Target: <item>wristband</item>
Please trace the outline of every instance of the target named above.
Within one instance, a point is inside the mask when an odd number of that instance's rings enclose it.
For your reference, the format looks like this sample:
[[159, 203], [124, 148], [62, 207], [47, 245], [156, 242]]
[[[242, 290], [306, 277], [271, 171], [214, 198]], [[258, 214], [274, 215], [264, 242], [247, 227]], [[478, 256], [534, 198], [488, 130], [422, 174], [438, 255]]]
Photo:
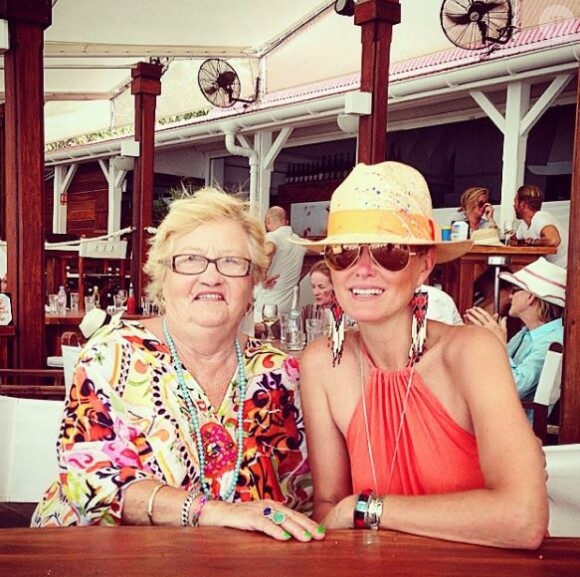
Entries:
[[181, 514], [181, 524], [184, 528], [190, 526], [190, 512], [194, 499], [199, 495], [199, 491], [197, 489], [193, 489], [188, 493], [186, 498], [183, 503]]
[[156, 485], [152, 491], [148, 500], [147, 509], [147, 514], [149, 521], [150, 525], [154, 525], [153, 514], [154, 501], [159, 491], [167, 485], [165, 482], [160, 484]]
[[366, 489], [359, 494], [355, 506], [353, 514], [353, 523], [355, 529], [362, 529], [367, 528], [367, 519], [368, 505], [372, 495], [372, 489]]

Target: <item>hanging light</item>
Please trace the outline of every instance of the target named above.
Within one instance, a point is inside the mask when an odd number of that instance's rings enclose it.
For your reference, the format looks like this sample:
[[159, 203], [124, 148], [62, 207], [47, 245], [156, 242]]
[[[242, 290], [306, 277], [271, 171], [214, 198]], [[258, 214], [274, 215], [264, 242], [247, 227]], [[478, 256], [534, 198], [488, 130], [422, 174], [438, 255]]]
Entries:
[[340, 15], [346, 16], [350, 16], [354, 15], [355, 5], [355, 0], [336, 0], [334, 7], [335, 12]]

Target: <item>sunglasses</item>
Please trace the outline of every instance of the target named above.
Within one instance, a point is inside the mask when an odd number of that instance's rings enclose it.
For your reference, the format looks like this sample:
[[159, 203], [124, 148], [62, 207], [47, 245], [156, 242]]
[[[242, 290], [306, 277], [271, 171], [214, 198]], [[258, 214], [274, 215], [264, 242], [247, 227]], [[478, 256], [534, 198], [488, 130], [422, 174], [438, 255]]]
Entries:
[[515, 286], [510, 289], [510, 295], [513, 295], [524, 290], [525, 289], [523, 289], [519, 287]]
[[359, 259], [361, 255], [362, 247], [367, 247], [374, 262], [379, 266], [389, 271], [396, 272], [404, 270], [408, 265], [410, 261], [410, 257], [419, 254], [419, 252], [413, 252], [409, 245], [399, 244], [363, 244], [361, 245], [328, 245], [325, 249], [325, 260], [329, 267], [335, 271], [343, 271], [353, 266]]
[[482, 208], [489, 202], [485, 200], [481, 200], [477, 202], [477, 206], [478, 208]]

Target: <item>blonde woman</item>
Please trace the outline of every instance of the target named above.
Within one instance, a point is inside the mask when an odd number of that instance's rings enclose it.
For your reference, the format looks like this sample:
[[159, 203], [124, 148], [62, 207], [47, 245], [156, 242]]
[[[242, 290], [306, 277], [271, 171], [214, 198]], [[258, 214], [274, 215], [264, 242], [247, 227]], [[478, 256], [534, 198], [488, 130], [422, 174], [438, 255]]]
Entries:
[[494, 220], [494, 211], [493, 207], [489, 201], [489, 192], [487, 188], [479, 187], [468, 187], [461, 195], [459, 211], [464, 213], [465, 219], [469, 226], [471, 232], [477, 230], [488, 228], [498, 228]]
[[220, 526], [264, 533], [280, 541], [322, 539], [325, 531], [303, 513], [310, 512], [311, 483], [298, 390], [296, 362], [269, 344], [251, 340], [239, 331], [240, 321], [251, 307], [254, 286], [263, 279], [269, 262], [265, 253], [263, 228], [241, 200], [217, 190], [205, 189], [186, 199], [175, 201], [154, 237], [145, 270], [151, 279], [148, 293], [162, 314], [136, 323], [117, 319], [97, 331], [82, 351], [66, 406], [58, 449], [60, 468], [59, 480], [50, 487], [33, 517], [33, 526], [99, 525], [145, 525]]

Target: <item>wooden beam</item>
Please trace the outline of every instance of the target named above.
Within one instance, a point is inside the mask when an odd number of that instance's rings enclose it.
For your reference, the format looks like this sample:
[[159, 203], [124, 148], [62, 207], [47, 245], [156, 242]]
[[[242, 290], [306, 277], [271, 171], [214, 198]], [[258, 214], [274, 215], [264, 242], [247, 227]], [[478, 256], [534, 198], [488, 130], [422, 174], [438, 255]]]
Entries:
[[357, 3], [355, 10], [355, 24], [361, 27], [362, 51], [361, 74], [361, 91], [372, 93], [372, 113], [367, 116], [361, 116], [359, 124], [358, 143], [358, 161], [370, 164], [374, 164], [386, 160], [387, 141], [387, 112], [389, 69], [390, 61], [390, 47], [392, 35], [392, 27], [401, 21], [401, 11], [399, 0], [367, 0]]
[[43, 31], [51, 22], [52, 3], [46, 0], [4, 0], [0, 5], [0, 17], [8, 21], [10, 45], [4, 56], [6, 105], [5, 109], [6, 213], [6, 234], [8, 253], [8, 277], [12, 295], [14, 323], [16, 327], [14, 362], [16, 368], [40, 369], [45, 367], [45, 270], [44, 253], [45, 231], [44, 160]]
[[565, 318], [562, 388], [560, 430], [559, 442], [563, 444], [574, 443], [580, 443], [580, 356], [578, 352], [580, 348], [580, 275], [576, 275], [575, 263], [579, 263], [580, 255], [580, 239], [572, 232], [580, 230], [580, 70], [579, 68], [577, 94], [575, 134], [570, 202], [569, 236]]
[[135, 96], [135, 138], [140, 144], [139, 156], [135, 162], [133, 178], [133, 221], [131, 274], [131, 278], [138, 304], [146, 280], [142, 268], [147, 256], [147, 235], [144, 228], [153, 224], [154, 158], [156, 97], [161, 93], [161, 76], [163, 71], [162, 64], [142, 63], [137, 65], [132, 71], [131, 93]]

